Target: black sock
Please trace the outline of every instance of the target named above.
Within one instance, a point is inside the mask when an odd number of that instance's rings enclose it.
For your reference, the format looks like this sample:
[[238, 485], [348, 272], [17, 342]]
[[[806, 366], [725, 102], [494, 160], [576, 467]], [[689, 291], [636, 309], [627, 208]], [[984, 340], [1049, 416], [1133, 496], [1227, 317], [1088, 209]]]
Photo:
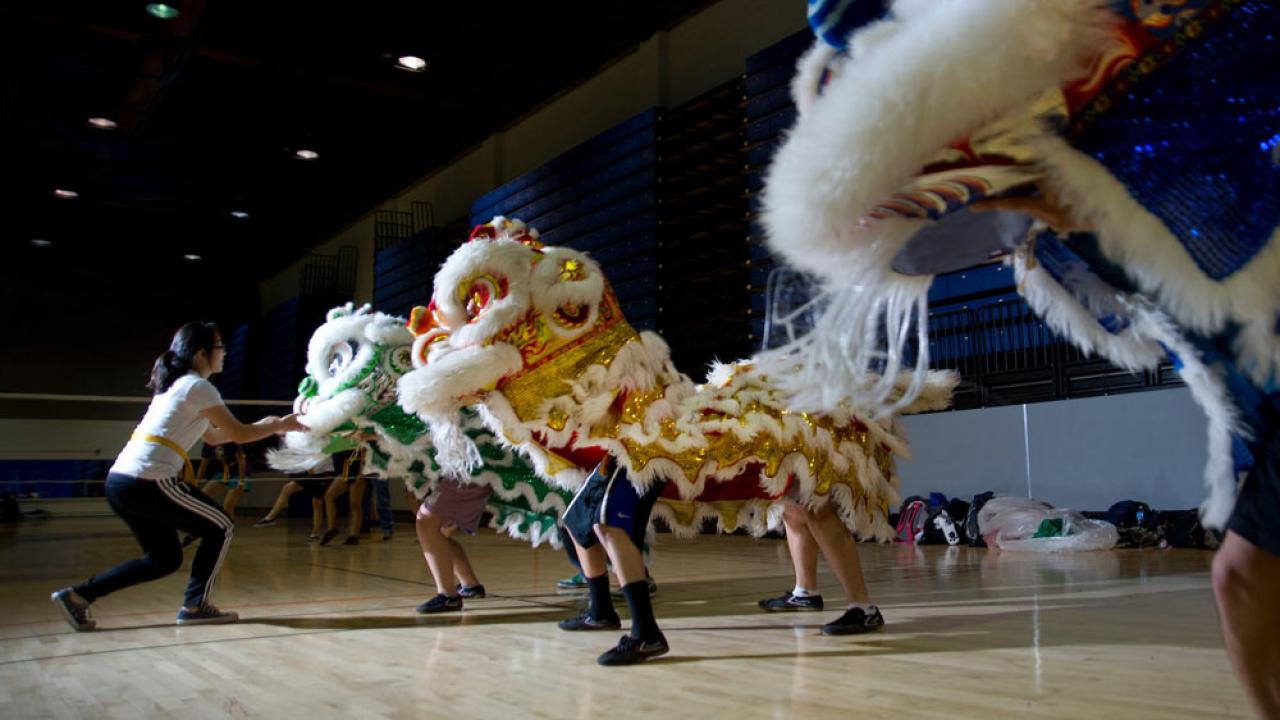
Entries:
[[609, 577], [607, 572], [595, 578], [586, 578], [589, 592], [589, 599], [588, 612], [591, 618], [598, 620], [605, 620], [617, 617], [609, 590]]
[[631, 635], [647, 642], [657, 641], [662, 635], [655, 618], [646, 581], [641, 580], [623, 586], [622, 591], [629, 608], [632, 622]]

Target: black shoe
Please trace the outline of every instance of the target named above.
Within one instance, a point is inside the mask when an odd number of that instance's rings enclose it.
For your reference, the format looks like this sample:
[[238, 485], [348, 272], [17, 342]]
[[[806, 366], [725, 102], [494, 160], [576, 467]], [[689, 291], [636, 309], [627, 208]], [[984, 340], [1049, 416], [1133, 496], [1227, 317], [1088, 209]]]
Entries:
[[638, 638], [627, 635], [622, 636], [617, 646], [607, 651], [598, 657], [597, 662], [604, 666], [619, 666], [636, 664], [650, 658], [666, 654], [670, 650], [665, 638], [660, 633], [658, 639], [650, 642], [645, 642]]
[[97, 623], [89, 615], [89, 603], [75, 594], [72, 588], [68, 587], [55, 592], [51, 594], [51, 600], [62, 613], [69, 624], [77, 631], [87, 631], [95, 629]]
[[358, 545], [360, 540], [359, 536], [351, 535], [344, 540], [343, 545], [353, 546], [354, 545]]
[[268, 527], [273, 526], [277, 524], [277, 520], [265, 517], [254, 523], [253, 527], [257, 528]]
[[884, 624], [884, 619], [878, 608], [874, 608], [870, 615], [860, 608], [855, 607], [847, 610], [844, 614], [832, 622], [822, 626], [821, 632], [826, 635], [846, 635], [867, 633], [880, 629]]
[[456, 589], [459, 596], [466, 599], [477, 599], [486, 597], [486, 592], [483, 584], [478, 584], [474, 586], [466, 586], [462, 584], [458, 584]]
[[328, 545], [332, 540], [336, 538], [338, 534], [338, 530], [332, 529], [325, 532], [319, 541], [320, 546]]
[[588, 612], [584, 610], [576, 615], [558, 622], [558, 628], [567, 631], [582, 631], [615, 630], [620, 629], [621, 625], [620, 619], [615, 613], [608, 617], [601, 619], [592, 618]]
[[757, 605], [765, 611], [774, 612], [799, 611], [821, 611], [825, 607], [821, 595], [797, 596], [789, 591], [781, 596], [760, 600]]
[[461, 597], [451, 597], [441, 594], [437, 594], [436, 596], [415, 607], [416, 611], [421, 614], [431, 614], [460, 611], [464, 605]]

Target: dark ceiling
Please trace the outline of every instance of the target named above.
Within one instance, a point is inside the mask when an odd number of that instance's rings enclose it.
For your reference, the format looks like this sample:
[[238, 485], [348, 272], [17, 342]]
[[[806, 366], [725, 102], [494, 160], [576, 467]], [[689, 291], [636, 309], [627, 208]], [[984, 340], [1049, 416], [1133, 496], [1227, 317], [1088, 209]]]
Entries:
[[[117, 352], [121, 366], [155, 353], [178, 322], [198, 317], [237, 323], [258, 313], [256, 286], [374, 206], [651, 37], [710, 4], [713, 0], [610, 0], [539, 2], [276, 2], [265, 0], [174, 0], [179, 16], [167, 21], [150, 16], [142, 0], [68, 0], [60, 3], [0, 3], [0, 279], [9, 316], [0, 354], [0, 389], [59, 389], [67, 372], [40, 359], [90, 346], [107, 358], [117, 346], [148, 348]], [[420, 55], [429, 65], [421, 74], [395, 68], [401, 55]], [[90, 117], [105, 117], [119, 124], [113, 131], [90, 127]], [[299, 148], [314, 149], [320, 157], [307, 163], [293, 156]], [[57, 188], [75, 190], [78, 200], [57, 199]]]
[[[579, 2], [388, 2], [332, 3], [249, 0], [175, 0], [181, 15], [168, 21], [149, 16], [144, 2], [91, 1], [8, 4], [0, 17], [5, 70], [0, 90], [0, 127], [3, 143], [4, 246], [11, 260], [36, 237], [75, 252], [64, 260], [98, 269], [128, 258], [127, 267], [182, 271], [184, 254], [199, 253], [207, 265], [234, 270], [234, 281], [253, 282], [277, 271], [375, 205], [651, 36], [711, 2], [704, 0], [627, 0]], [[396, 69], [396, 57], [417, 54], [429, 63], [421, 74]], [[119, 123], [111, 132], [89, 127], [88, 118], [101, 116]], [[57, 187], [77, 191], [76, 201], [54, 198]], [[302, 147], [320, 153], [309, 163], [293, 156]], [[250, 213], [247, 219], [232, 218], [233, 209]]]

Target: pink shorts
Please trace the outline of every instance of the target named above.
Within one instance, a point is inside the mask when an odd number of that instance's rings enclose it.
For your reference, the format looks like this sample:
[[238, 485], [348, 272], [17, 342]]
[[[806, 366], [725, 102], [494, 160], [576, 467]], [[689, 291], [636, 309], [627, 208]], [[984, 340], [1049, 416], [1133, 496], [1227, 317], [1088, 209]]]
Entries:
[[470, 535], [475, 535], [487, 501], [492, 493], [491, 486], [484, 484], [467, 484], [446, 478], [440, 480], [436, 491], [424, 501], [423, 508]]

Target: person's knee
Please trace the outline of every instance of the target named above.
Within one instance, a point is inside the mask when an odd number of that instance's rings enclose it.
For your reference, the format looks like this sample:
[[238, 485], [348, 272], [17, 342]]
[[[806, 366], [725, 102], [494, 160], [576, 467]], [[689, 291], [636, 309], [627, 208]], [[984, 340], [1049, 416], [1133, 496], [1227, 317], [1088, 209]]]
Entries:
[[418, 528], [425, 530], [438, 531], [442, 525], [442, 521], [440, 517], [424, 507], [419, 509], [415, 519], [415, 523]]
[[788, 502], [784, 505], [783, 514], [783, 523], [789, 527], [798, 528], [805, 526], [809, 521], [810, 517], [808, 511], [801, 505], [792, 502]]
[[1269, 576], [1280, 566], [1280, 560], [1260, 549], [1233, 533], [1229, 533], [1227, 538], [1214, 557], [1211, 572], [1212, 587], [1220, 605], [1225, 607], [1243, 602], [1260, 602], [1271, 603], [1275, 598], [1265, 598], [1261, 596], [1280, 594], [1280, 583]]
[[154, 550], [148, 553], [148, 557], [153, 565], [156, 567], [157, 571], [166, 575], [176, 572], [182, 565], [183, 558], [181, 549], [176, 546], [172, 549]]

